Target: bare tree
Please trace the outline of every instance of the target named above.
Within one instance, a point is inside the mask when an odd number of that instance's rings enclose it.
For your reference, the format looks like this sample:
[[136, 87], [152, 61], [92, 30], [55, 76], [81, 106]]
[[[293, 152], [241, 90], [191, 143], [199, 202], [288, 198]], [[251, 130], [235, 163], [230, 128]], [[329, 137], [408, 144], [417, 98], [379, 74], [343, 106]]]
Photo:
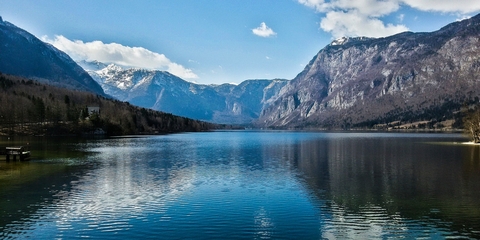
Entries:
[[468, 114], [464, 120], [464, 128], [467, 134], [469, 134], [472, 139], [474, 143], [480, 143], [480, 110], [477, 110], [473, 112], [469, 114]]

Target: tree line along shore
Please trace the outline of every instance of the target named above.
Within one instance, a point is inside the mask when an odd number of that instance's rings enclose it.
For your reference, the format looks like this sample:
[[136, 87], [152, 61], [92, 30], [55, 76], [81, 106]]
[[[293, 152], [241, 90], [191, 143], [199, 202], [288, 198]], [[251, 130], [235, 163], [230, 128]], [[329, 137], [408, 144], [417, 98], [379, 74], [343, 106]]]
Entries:
[[[231, 129], [235, 126], [215, 124], [177, 116], [171, 114], [134, 106], [128, 103], [105, 97], [89, 92], [74, 90], [46, 84], [30, 79], [0, 73], [0, 135], [24, 135], [47, 136], [104, 135], [110, 136], [117, 135], [163, 134], [168, 133], [207, 131], [217, 129]], [[480, 143], [480, 109], [477, 102], [464, 107], [462, 111], [456, 115], [458, 127], [463, 129], [475, 143]]]
[[181, 132], [204, 131], [220, 128], [225, 128], [225, 125], [219, 125], [177, 116], [171, 114], [138, 107], [127, 103], [90, 93], [44, 84], [30, 79], [8, 75], [0, 73], [0, 135], [27, 135], [50, 136], [77, 135], [93, 135], [97, 134], [108, 135], [159, 134]]

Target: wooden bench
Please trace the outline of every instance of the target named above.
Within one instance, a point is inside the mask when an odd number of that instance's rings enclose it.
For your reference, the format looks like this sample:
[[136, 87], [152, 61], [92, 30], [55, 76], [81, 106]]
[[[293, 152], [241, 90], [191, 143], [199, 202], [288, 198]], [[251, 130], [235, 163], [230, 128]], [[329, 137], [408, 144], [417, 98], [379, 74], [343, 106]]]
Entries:
[[6, 155], [6, 161], [10, 161], [10, 156], [13, 156], [13, 159], [15, 162], [17, 155], [21, 161], [30, 159], [30, 151], [29, 151], [23, 146], [12, 146], [14, 147], [10, 147], [0, 148], [0, 155]]

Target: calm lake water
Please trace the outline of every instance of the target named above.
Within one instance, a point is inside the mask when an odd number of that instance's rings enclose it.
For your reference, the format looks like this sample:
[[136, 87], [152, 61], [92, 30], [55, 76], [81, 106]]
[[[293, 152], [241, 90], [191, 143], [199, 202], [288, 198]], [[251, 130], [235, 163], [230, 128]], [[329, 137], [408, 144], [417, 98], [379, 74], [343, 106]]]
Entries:
[[87, 140], [55, 138], [48, 139], [20, 138], [11, 140], [3, 139], [0, 145], [18, 145], [27, 141], [31, 144], [33, 159], [28, 162], [0, 162], [0, 239], [32, 238], [53, 239], [89, 238], [100, 239], [130, 238], [181, 239], [304, 239], [447, 238], [451, 237], [480, 238], [480, 147], [460, 143], [468, 140], [461, 135], [451, 134], [283, 132], [232, 131], [228, 132], [193, 133], [158, 136]]

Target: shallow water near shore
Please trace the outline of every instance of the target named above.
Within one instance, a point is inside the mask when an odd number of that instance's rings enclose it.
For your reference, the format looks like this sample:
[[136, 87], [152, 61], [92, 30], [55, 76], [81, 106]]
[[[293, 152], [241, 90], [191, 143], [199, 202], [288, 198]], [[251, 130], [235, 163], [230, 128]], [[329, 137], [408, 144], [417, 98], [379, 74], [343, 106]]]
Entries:
[[30, 143], [33, 159], [27, 162], [0, 162], [0, 238], [129, 238], [192, 239], [309, 239], [442, 238], [455, 237], [480, 238], [480, 146], [460, 144], [469, 140], [458, 134], [290, 132], [286, 131], [220, 131], [205, 133], [193, 133], [127, 138], [93, 139], [30, 138], [2, 139], [0, 145]]

